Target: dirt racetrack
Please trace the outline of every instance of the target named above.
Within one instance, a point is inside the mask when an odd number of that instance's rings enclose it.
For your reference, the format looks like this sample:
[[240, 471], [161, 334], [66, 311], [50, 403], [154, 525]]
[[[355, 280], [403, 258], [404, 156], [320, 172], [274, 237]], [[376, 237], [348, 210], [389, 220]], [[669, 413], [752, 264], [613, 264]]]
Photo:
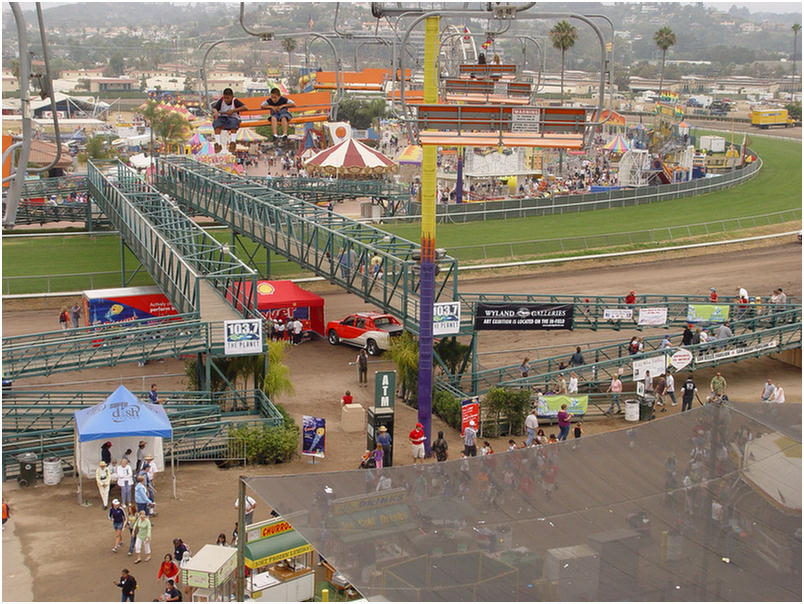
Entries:
[[[3, 534], [3, 600], [32, 600], [103, 601], [119, 599], [119, 590], [111, 584], [127, 566], [140, 584], [136, 599], [149, 601], [162, 590], [156, 579], [159, 558], [172, 549], [170, 540], [180, 535], [196, 551], [223, 531], [230, 536], [235, 518], [234, 502], [238, 475], [281, 474], [355, 469], [366, 444], [362, 433], [344, 433], [340, 426], [339, 396], [349, 387], [364, 406], [371, 402], [371, 393], [358, 387], [354, 369], [347, 364], [355, 358], [356, 349], [319, 342], [291, 348], [286, 359], [297, 391], [279, 400], [296, 420], [309, 413], [327, 418], [327, 459], [314, 466], [298, 458], [287, 464], [220, 470], [210, 464], [185, 464], [177, 472], [178, 500], [170, 499], [169, 476], [158, 475], [159, 514], [154, 521], [153, 560], [135, 566], [125, 552], [111, 553], [113, 534], [93, 485], [85, 483], [91, 505], [85, 508], [77, 503], [75, 478], [67, 477], [59, 486], [21, 489], [12, 480], [3, 485], [3, 493], [11, 505], [12, 517]], [[747, 288], [751, 295], [768, 296], [773, 288], [782, 286], [789, 295], [801, 297], [801, 246], [792, 242], [734, 251], [707, 251], [698, 255], [673, 254], [646, 261], [588, 261], [529, 270], [528, 274], [490, 278], [481, 273], [461, 280], [461, 291], [624, 294], [632, 288], [641, 293], [705, 293], [713, 286], [724, 296], [731, 296], [739, 285]], [[165, 360], [138, 368], [136, 364], [19, 380], [13, 386], [18, 388], [110, 391], [118, 383], [138, 390], [155, 381], [160, 390], [183, 389], [183, 367], [178, 360]], [[630, 338], [630, 332], [575, 332], [530, 335], [523, 332], [506, 338], [484, 334], [480, 342], [481, 354], [481, 363], [487, 367], [520, 360], [528, 349], [539, 348], [538, 355], [557, 354], [565, 350], [568, 356], [577, 343]], [[801, 370], [768, 357], [721, 366], [734, 400], [755, 400], [766, 376], [784, 384], [789, 404], [801, 402]], [[16, 309], [7, 304], [3, 308], [3, 336], [35, 332], [55, 325], [60, 300], [40, 301], [38, 309]], [[326, 298], [327, 320], [367, 307], [361, 300], [323, 282], [309, 285]], [[408, 464], [406, 434], [415, 421], [415, 411], [398, 402], [396, 408], [396, 464]], [[622, 417], [584, 422], [585, 432], [593, 433], [626, 427]], [[435, 417], [432, 429], [446, 431], [452, 459], [460, 452], [460, 438]], [[712, 370], [695, 375], [700, 388], [711, 378]], [[390, 362], [379, 360], [370, 364], [370, 371], [390, 368]], [[255, 518], [264, 518], [270, 510], [260, 501]], [[496, 452], [505, 450], [504, 438], [493, 441]]]

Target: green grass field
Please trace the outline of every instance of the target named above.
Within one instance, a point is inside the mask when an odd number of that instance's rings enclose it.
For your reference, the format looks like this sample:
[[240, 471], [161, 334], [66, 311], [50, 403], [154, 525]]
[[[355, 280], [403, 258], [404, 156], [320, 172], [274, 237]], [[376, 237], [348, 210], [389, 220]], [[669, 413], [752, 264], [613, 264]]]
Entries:
[[[801, 143], [754, 137], [748, 145], [763, 158], [764, 165], [759, 174], [747, 183], [734, 188], [687, 199], [666, 201], [641, 206], [540, 217], [437, 226], [437, 245], [450, 251], [450, 247], [615, 233], [765, 214], [782, 210], [801, 208]], [[3, 239], [3, 294], [77, 290], [120, 286], [120, 242], [116, 236], [87, 237], [66, 235], [62, 237]], [[297, 265], [271, 254], [272, 278], [282, 278], [304, 274]], [[419, 224], [385, 226], [389, 231], [414, 241], [419, 240]], [[456, 256], [466, 261], [481, 258], [477, 250], [464, 249]], [[141, 285], [153, 283], [147, 273], [140, 273], [130, 285]], [[130, 272], [138, 266], [132, 254], [126, 252], [126, 269]], [[220, 241], [228, 241], [230, 236], [226, 230], [215, 230], [210, 233]], [[63, 274], [94, 273], [107, 271], [109, 275], [67, 277]], [[546, 249], [529, 252], [518, 248], [515, 253], [534, 254], [556, 253]], [[264, 263], [264, 253], [259, 253], [256, 261]], [[22, 275], [25, 279], [5, 279]], [[41, 275], [55, 276], [46, 280]], [[501, 251], [500, 256], [505, 257], [507, 252]]]

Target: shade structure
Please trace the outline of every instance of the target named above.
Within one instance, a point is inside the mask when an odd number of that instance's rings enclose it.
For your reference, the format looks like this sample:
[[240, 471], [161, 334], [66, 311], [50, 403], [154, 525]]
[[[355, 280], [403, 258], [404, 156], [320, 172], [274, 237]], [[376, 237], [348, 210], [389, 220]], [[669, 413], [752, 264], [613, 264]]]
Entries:
[[623, 153], [631, 148], [626, 141], [622, 136], [618, 134], [610, 141], [608, 143], [604, 144], [602, 148], [613, 153]]
[[213, 134], [214, 130], [212, 126], [212, 122], [209, 120], [199, 123], [196, 127], [196, 132], [206, 135]]
[[379, 175], [391, 173], [397, 171], [397, 165], [389, 158], [380, 152], [354, 139], [348, 139], [320, 152], [314, 156], [304, 164], [309, 173], [344, 176], [360, 176]]
[[248, 144], [262, 141], [266, 140], [266, 137], [256, 133], [253, 129], [249, 128], [240, 128], [234, 136], [234, 140], [239, 143]]
[[420, 165], [422, 160], [422, 148], [418, 145], [408, 145], [399, 155], [397, 158], [397, 162], [401, 165], [405, 164], [412, 165]]

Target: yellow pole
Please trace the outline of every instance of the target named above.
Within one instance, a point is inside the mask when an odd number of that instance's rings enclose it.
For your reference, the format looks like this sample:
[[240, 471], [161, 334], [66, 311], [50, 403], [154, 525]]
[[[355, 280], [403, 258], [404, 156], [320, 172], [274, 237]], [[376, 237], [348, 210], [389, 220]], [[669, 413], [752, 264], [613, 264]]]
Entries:
[[322, 602], [328, 602], [329, 600], [329, 591], [327, 588], [323, 588], [321, 594]]

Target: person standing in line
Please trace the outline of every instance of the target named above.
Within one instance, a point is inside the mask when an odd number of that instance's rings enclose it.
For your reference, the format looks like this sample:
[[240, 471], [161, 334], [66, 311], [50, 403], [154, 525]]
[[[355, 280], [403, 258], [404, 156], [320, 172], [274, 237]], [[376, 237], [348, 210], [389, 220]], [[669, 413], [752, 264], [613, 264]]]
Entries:
[[148, 393], [149, 402], [152, 404], [159, 404], [159, 398], [157, 390], [157, 385], [153, 382], [150, 389]]
[[293, 345], [300, 345], [302, 337], [303, 325], [300, 319], [296, 318], [293, 322]]
[[112, 550], [115, 554], [123, 542], [122, 531], [127, 520], [125, 508], [120, 506], [120, 501], [114, 498], [108, 512], [108, 517], [112, 522], [115, 533], [115, 540]]
[[135, 550], [137, 557], [133, 562], [136, 564], [142, 561], [140, 554], [144, 550], [145, 556], [144, 561], [150, 561], [151, 557], [151, 549], [150, 545], [152, 533], [151, 523], [145, 511], [140, 511], [134, 525], [134, 531], [136, 535]]
[[136, 466], [133, 474], [138, 475], [144, 463], [146, 454], [145, 451], [146, 441], [140, 440], [138, 445], [137, 456], [136, 454], [137, 460]]
[[539, 428], [538, 417], [538, 410], [534, 406], [525, 421], [525, 426], [527, 433], [526, 445], [530, 448], [536, 436], [536, 432]]
[[391, 435], [389, 434], [386, 426], [381, 425], [378, 430], [376, 441], [382, 447], [383, 453], [383, 467], [390, 467], [391, 439]]
[[143, 475], [138, 475], [134, 493], [134, 498], [137, 510], [138, 513], [143, 512], [148, 513], [148, 505], [154, 502], [149, 498], [146, 483], [146, 477]]
[[79, 326], [81, 312], [81, 308], [78, 303], [74, 303], [70, 310], [70, 316], [72, 323], [72, 328], [78, 328]]
[[362, 386], [367, 387], [367, 373], [368, 357], [367, 353], [365, 349], [361, 349], [355, 361], [358, 368], [358, 372], [359, 384]]
[[438, 432], [438, 437], [433, 443], [431, 447], [436, 456], [436, 461], [441, 462], [446, 461], [448, 456], [448, 443], [444, 438], [444, 434], [443, 430]]
[[773, 400], [776, 388], [776, 387], [773, 383], [771, 378], [768, 378], [766, 382], [763, 386], [761, 393], [761, 402], [770, 402]]
[[412, 449], [413, 463], [416, 464], [417, 462], [423, 464], [424, 462], [425, 449], [424, 444], [426, 438], [422, 423], [417, 423], [415, 428], [409, 433], [409, 440], [411, 443]]
[[127, 507], [131, 500], [131, 490], [133, 482], [133, 474], [131, 466], [128, 463], [128, 459], [123, 456], [117, 468], [117, 483], [121, 491], [121, 499], [123, 507]]
[[695, 382], [691, 373], [682, 386], [682, 406], [681, 411], [684, 412], [692, 409], [693, 398], [698, 398], [698, 401], [701, 402]]
[[130, 574], [128, 569], [122, 569], [121, 576], [119, 581], [113, 581], [113, 584], [122, 589], [121, 602], [129, 601], [134, 603], [135, 599], [135, 591], [137, 587], [136, 579]]
[[622, 383], [618, 375], [614, 375], [609, 386], [605, 392], [612, 394], [612, 400], [608, 409], [605, 413], [607, 415], [612, 415], [615, 403], [617, 406], [617, 414], [621, 413], [620, 395], [622, 391]]
[[101, 460], [95, 474], [96, 481], [103, 504], [103, 509], [106, 510], [108, 506], [108, 500], [111, 481], [111, 473], [107, 467], [107, 463]]
[[371, 455], [374, 460], [376, 468], [381, 469], [383, 468], [383, 461], [384, 455], [383, 448], [381, 443], [377, 442], [374, 449], [371, 454]]
[[574, 415], [567, 411], [567, 404], [563, 403], [557, 415], [558, 423], [560, 430], [558, 440], [566, 440], [571, 424], [571, 419]]
[[66, 308], [62, 308], [61, 313], [60, 311], [58, 319], [59, 325], [61, 330], [65, 330], [69, 329], [69, 323], [70, 319]]
[[464, 457], [475, 457], [477, 454], [477, 449], [476, 442], [477, 432], [475, 428], [475, 421], [470, 419], [468, 427], [464, 431]]
[[668, 369], [665, 374], [665, 379], [664, 390], [663, 394], [669, 397], [672, 402], [672, 406], [677, 406], [677, 401], [675, 395], [674, 377]]

